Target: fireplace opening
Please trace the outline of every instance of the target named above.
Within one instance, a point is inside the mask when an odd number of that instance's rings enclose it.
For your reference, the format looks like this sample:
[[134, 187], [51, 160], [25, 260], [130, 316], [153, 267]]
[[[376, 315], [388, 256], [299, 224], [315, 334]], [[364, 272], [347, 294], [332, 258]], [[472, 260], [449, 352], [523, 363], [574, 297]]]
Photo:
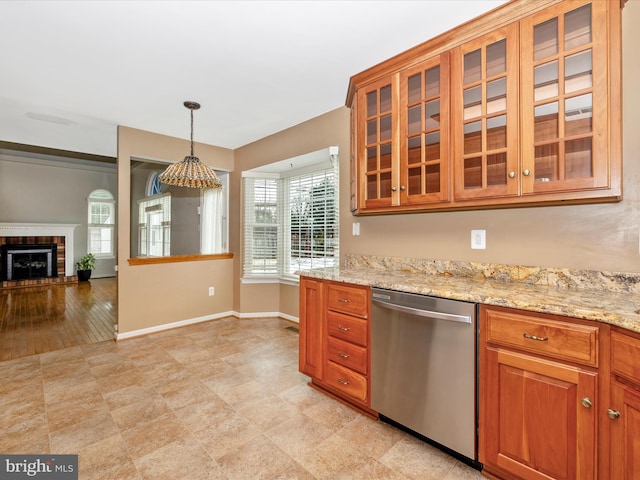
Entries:
[[16, 245], [6, 244], [2, 246], [3, 280], [26, 280], [55, 277], [57, 276], [57, 244], [24, 244]]

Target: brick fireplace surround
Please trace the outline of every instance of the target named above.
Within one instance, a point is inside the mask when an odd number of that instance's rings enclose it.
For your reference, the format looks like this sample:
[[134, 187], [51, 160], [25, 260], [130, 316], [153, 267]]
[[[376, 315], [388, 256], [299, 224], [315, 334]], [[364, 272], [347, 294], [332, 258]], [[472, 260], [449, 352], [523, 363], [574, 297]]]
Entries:
[[[61, 224], [52, 224], [0, 223], [0, 245], [12, 245], [31, 244], [35, 245], [46, 244], [57, 244], [57, 276], [52, 278], [46, 278], [15, 280], [8, 281], [3, 279], [0, 283], [0, 289], [39, 285], [77, 282], [77, 277], [74, 273], [73, 250], [73, 230], [79, 225]], [[0, 264], [0, 273], [4, 266]]]

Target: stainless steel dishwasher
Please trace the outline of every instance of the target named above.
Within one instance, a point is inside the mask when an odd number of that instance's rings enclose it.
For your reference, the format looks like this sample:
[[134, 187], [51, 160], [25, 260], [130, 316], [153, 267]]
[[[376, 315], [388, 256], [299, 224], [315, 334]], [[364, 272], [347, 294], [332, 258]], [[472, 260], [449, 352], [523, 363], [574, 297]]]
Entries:
[[477, 468], [482, 468], [477, 462], [477, 334], [477, 304], [381, 289], [372, 288], [371, 306], [371, 407], [379, 413], [382, 419], [405, 427], [438, 444]]

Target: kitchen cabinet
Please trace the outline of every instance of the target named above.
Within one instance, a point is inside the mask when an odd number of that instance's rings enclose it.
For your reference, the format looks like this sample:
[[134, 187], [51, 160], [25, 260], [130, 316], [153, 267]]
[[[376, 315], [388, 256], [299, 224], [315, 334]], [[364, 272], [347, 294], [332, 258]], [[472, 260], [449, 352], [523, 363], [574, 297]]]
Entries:
[[640, 356], [640, 336], [615, 330], [611, 335], [611, 399], [606, 409], [610, 430], [610, 445], [608, 449], [610, 470], [610, 479], [629, 480], [640, 478], [640, 443], [637, 436], [640, 431], [640, 365], [637, 360]]
[[353, 406], [369, 416], [377, 416], [370, 408], [370, 356], [369, 352], [370, 324], [369, 312], [370, 308], [370, 288], [366, 287], [300, 277], [300, 311], [299, 368], [301, 372], [311, 377], [311, 385]]
[[485, 473], [501, 479], [597, 479], [598, 453], [598, 418], [600, 387], [598, 367], [600, 362], [600, 325], [584, 322], [574, 322], [564, 318], [483, 305], [481, 309], [480, 340], [480, 390], [479, 459], [485, 466]]
[[535, 2], [516, 0], [352, 77], [346, 103], [352, 110], [352, 212], [362, 214], [484, 208], [546, 204], [619, 201], [621, 197], [621, 8], [619, 0], [542, 0]]

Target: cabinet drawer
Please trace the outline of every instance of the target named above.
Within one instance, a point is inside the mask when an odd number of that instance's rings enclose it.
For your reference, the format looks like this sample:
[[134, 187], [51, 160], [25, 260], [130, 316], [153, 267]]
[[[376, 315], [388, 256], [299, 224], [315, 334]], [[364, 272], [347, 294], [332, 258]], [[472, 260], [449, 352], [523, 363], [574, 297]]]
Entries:
[[325, 378], [326, 382], [330, 387], [358, 400], [365, 403], [367, 399], [367, 378], [351, 370], [329, 361], [327, 364], [327, 374]]
[[519, 349], [594, 366], [598, 366], [598, 327], [577, 324], [530, 315], [511, 313], [487, 308], [485, 312], [486, 318], [486, 341], [490, 343], [515, 347]]
[[351, 343], [346, 342], [330, 336], [328, 339], [328, 359], [336, 363], [356, 371], [365, 375], [367, 374], [367, 352], [366, 348], [357, 346]]
[[329, 311], [327, 314], [327, 327], [328, 335], [365, 347], [368, 345], [368, 340], [367, 321], [361, 319], [346, 315]]
[[640, 340], [634, 337], [615, 332], [611, 332], [611, 364], [613, 373], [620, 375], [636, 383], [640, 383], [640, 365], [637, 359], [640, 359]]
[[357, 316], [363, 318], [368, 318], [369, 299], [368, 295], [369, 289], [365, 287], [349, 286], [342, 284], [329, 283], [327, 290], [327, 295], [328, 309], [335, 311]]

